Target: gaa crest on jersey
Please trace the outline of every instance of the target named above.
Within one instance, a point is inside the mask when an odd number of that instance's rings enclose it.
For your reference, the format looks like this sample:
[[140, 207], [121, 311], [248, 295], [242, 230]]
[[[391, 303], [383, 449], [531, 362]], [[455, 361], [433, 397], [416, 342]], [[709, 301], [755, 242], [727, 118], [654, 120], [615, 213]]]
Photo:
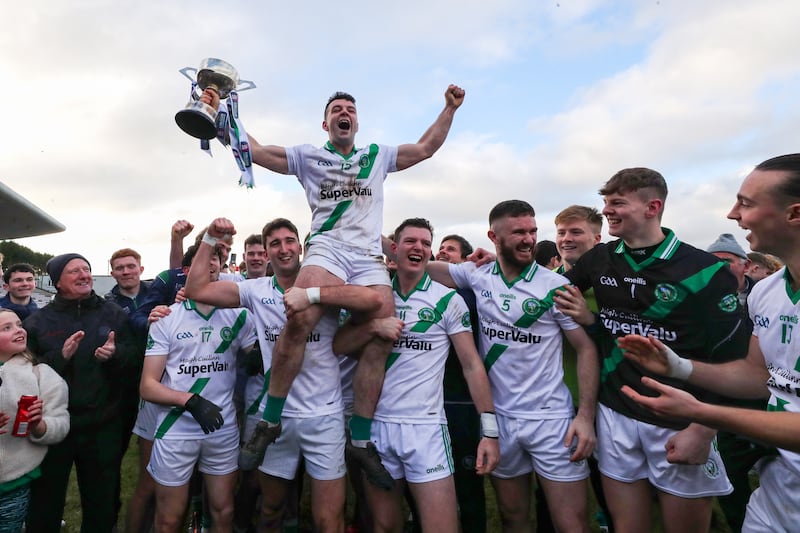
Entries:
[[677, 288], [670, 284], [666, 283], [662, 283], [657, 285], [654, 292], [655, 296], [659, 301], [666, 302], [674, 302], [678, 297], [678, 292]]
[[471, 319], [469, 311], [468, 311], [461, 315], [461, 323], [463, 327], [471, 327]]
[[727, 294], [722, 298], [718, 304], [718, 307], [724, 312], [733, 312], [737, 309], [738, 303], [738, 299], [736, 295], [732, 294]]
[[224, 327], [220, 332], [220, 334], [221, 338], [225, 341], [229, 341], [233, 340], [234, 337], [232, 329], [229, 327]]
[[366, 168], [370, 166], [370, 159], [368, 155], [369, 154], [362, 154], [359, 159], [359, 166], [362, 168]]
[[542, 305], [541, 301], [536, 298], [529, 298], [524, 300], [522, 304], [522, 308], [523, 312], [527, 315], [533, 315], [537, 314], [540, 309]]
[[433, 309], [426, 307], [422, 307], [418, 312], [418, 316], [421, 321], [426, 322], [431, 322], [435, 321], [436, 315], [435, 311]]

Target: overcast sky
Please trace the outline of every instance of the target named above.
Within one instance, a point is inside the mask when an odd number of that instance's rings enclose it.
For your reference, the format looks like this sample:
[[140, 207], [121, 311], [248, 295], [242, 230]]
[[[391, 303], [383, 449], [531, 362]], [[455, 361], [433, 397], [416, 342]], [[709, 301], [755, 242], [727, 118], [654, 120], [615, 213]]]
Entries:
[[311, 215], [297, 179], [256, 169], [254, 190], [239, 188], [237, 168], [229, 151], [215, 143], [213, 160], [199, 150], [197, 141], [177, 129], [173, 116], [188, 101], [189, 83], [177, 70], [211, 56], [227, 60], [258, 87], [240, 94], [240, 113], [248, 130], [263, 144], [324, 144], [321, 126], [324, 103], [332, 92], [344, 89], [357, 97], [360, 127], [357, 145], [414, 143], [441, 111], [448, 82], [462, 85], [467, 95], [444, 146], [432, 159], [387, 178], [384, 229], [388, 233], [405, 217], [422, 216], [432, 220], [437, 238], [454, 231], [485, 247], [488, 210], [500, 200], [527, 199], [536, 209], [541, 239], [554, 237], [553, 216], [572, 203], [602, 207], [598, 187], [621, 167], [648, 166], [664, 173], [670, 188], [663, 222], [683, 240], [704, 249], [722, 232], [732, 232], [745, 248], [744, 232], [725, 218], [742, 179], [755, 164], [771, 156], [798, 151], [800, 4], [795, 0], [670, 0], [605, 2], [593, 0], [461, 0], [242, 2], [231, 4], [203, 1], [152, 2], [71, 0], [67, 2], [12, 2], [4, 7], [4, 26], [0, 36], [0, 79], [5, 101], [0, 147], [0, 179], [68, 227], [64, 233], [18, 240], [40, 253], [84, 253], [98, 275], [108, 272], [107, 257], [121, 246], [140, 250], [147, 278], [167, 267], [170, 225], [181, 217], [201, 228], [217, 216], [227, 216], [240, 228], [234, 250], [241, 257], [242, 239], [276, 216], [291, 218], [305, 233]]

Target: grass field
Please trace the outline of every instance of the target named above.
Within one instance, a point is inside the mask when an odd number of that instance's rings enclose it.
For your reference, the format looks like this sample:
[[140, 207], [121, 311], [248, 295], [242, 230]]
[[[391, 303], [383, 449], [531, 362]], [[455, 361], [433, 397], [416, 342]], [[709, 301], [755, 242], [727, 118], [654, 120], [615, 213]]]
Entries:
[[[122, 526], [127, 508], [127, 504], [135, 486], [138, 474], [138, 448], [134, 437], [124, 460], [122, 468], [122, 508], [120, 516], [120, 532], [124, 530]], [[80, 501], [77, 488], [75, 474], [73, 470], [66, 502], [64, 517], [67, 526], [62, 530], [66, 533], [78, 533], [80, 529], [81, 518]], [[501, 531], [500, 522], [494, 499], [494, 495], [491, 485], [487, 479], [486, 485], [487, 497], [487, 513], [490, 533], [497, 533]], [[300, 532], [311, 532], [309, 517], [309, 492], [305, 489], [303, 501], [301, 505], [301, 517]], [[730, 533], [724, 518], [715, 502], [711, 533]], [[661, 533], [661, 517], [657, 506], [654, 506], [652, 533]], [[595, 506], [593, 499], [591, 503], [590, 517], [594, 516]], [[593, 523], [593, 531], [598, 531]], [[308, 482], [303, 486], [308, 489]]]

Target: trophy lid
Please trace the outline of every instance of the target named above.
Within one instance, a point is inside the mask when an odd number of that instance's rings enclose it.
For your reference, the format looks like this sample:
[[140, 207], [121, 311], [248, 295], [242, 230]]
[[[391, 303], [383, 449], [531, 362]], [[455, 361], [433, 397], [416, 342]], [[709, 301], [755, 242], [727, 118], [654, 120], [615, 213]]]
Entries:
[[220, 98], [225, 98], [239, 83], [239, 76], [237, 70], [229, 63], [223, 60], [216, 58], [206, 58], [201, 61], [197, 74], [197, 82], [201, 89], [204, 89], [211, 85], [215, 86], [220, 94]]

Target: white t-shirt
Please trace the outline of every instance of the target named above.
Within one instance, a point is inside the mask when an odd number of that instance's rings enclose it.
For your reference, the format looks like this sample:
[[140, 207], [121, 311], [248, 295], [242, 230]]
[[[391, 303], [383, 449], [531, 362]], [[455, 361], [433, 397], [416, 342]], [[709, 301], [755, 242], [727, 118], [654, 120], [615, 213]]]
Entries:
[[474, 263], [449, 264], [450, 273], [458, 288], [472, 288], [475, 294], [480, 326], [479, 347], [490, 382], [496, 412], [513, 418], [530, 419], [564, 418], [573, 415], [572, 397], [563, 381], [562, 352], [562, 331], [581, 327], [552, 304], [553, 290], [570, 283], [567, 279], [534, 263], [525, 269], [516, 280], [509, 281], [504, 278], [496, 262], [476, 268]]
[[[292, 383], [283, 411], [282, 416], [292, 418], [306, 418], [338, 413], [343, 411], [338, 358], [333, 354], [332, 347], [333, 338], [338, 328], [338, 310], [332, 309], [327, 311], [307, 339], [302, 367]], [[252, 311], [263, 357], [265, 376], [269, 375], [271, 367], [272, 353], [279, 335], [286, 325], [285, 307], [283, 299], [284, 289], [277, 284], [277, 278], [270, 276], [238, 283], [241, 304]], [[259, 410], [263, 411], [267, 400], [265, 394]]]
[[388, 172], [396, 172], [397, 147], [371, 144], [346, 156], [338, 153], [329, 142], [321, 148], [307, 144], [286, 148], [289, 173], [296, 175], [305, 191], [308, 203], [312, 211], [311, 239], [323, 238], [332, 240], [334, 245], [338, 243], [370, 251], [370, 255], [382, 255], [381, 234], [384, 196], [383, 184]]
[[[198, 393], [221, 408], [224, 423], [217, 433], [238, 432], [236, 416], [232, 398], [236, 377], [237, 354], [240, 349], [253, 345], [256, 339], [254, 324], [247, 309], [213, 308], [207, 316], [198, 310], [191, 299], [170, 306], [171, 313], [150, 326], [145, 356], [167, 356], [166, 369], [161, 381], [166, 386], [174, 390]], [[156, 405], [158, 412], [155, 438], [170, 439], [202, 439], [206, 435], [191, 414], [181, 408]]]
[[394, 342], [388, 361], [383, 387], [374, 418], [385, 422], [417, 424], [424, 423], [447, 424], [443, 404], [443, 382], [445, 362], [450, 348], [450, 335], [462, 332], [471, 332], [470, 315], [464, 300], [453, 290], [433, 281], [425, 274], [413, 291], [405, 297], [400, 295], [395, 280], [394, 297], [396, 314], [404, 323], [401, 339]]
[[[800, 412], [800, 336], [800, 292], [792, 294], [785, 267], [757, 283], [752, 290], [748, 298], [749, 313], [754, 326], [753, 335], [757, 337], [770, 377], [767, 384], [770, 392], [768, 411], [779, 411]], [[779, 450], [794, 471], [795, 475], [800, 475], [800, 454], [784, 450]]]

